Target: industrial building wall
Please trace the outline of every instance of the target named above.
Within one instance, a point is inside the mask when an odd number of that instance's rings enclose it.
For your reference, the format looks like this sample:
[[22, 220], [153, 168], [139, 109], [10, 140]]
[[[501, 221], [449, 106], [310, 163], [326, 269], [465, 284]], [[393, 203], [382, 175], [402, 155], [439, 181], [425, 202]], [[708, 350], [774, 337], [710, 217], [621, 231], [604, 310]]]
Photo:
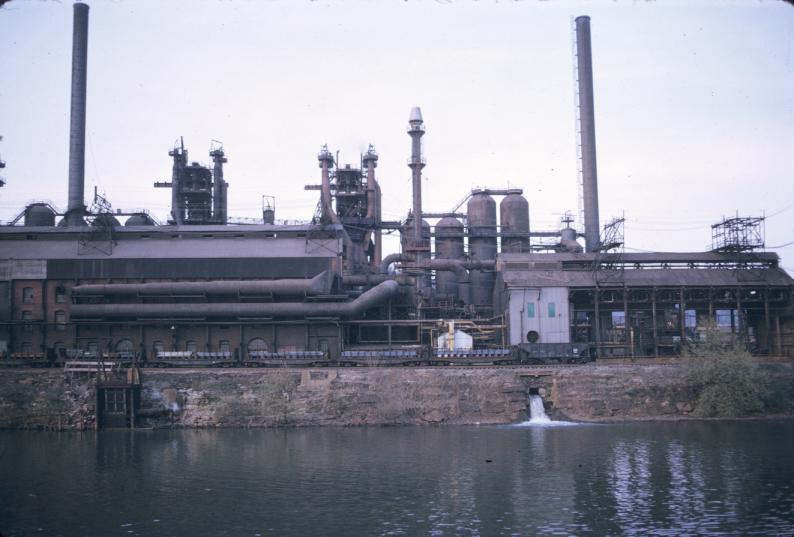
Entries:
[[563, 287], [547, 287], [545, 288], [510, 289], [508, 309], [510, 344], [514, 345], [529, 342], [527, 338], [529, 333], [534, 330], [538, 335], [537, 343], [570, 343], [570, 326], [568, 296], [568, 289]]

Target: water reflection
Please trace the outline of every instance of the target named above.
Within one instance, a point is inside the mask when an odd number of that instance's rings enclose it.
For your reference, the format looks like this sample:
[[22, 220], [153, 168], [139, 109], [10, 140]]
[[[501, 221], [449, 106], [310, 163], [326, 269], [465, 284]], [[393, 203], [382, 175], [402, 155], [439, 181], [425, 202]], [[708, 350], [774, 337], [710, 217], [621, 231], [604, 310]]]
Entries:
[[58, 434], [0, 433], [0, 531], [5, 535], [264, 535], [419, 535], [454, 536], [549, 535], [626, 535], [791, 534], [794, 530], [794, 463], [788, 451], [794, 440], [794, 422], [665, 423], [547, 428], [457, 427], [274, 430], [164, 431], [145, 433]]

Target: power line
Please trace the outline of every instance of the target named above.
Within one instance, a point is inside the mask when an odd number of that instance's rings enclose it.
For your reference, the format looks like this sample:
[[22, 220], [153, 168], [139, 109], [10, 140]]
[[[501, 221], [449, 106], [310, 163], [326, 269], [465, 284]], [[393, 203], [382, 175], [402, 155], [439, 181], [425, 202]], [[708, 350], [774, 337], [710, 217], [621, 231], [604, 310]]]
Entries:
[[767, 215], [766, 214], [766, 218], [770, 218], [776, 216], [793, 208], [794, 208], [794, 202], [771, 214]]
[[794, 241], [790, 241], [790, 242], [782, 244], [782, 245], [771, 246], [767, 246], [764, 248], [770, 249], [774, 249], [783, 248], [794, 244]]

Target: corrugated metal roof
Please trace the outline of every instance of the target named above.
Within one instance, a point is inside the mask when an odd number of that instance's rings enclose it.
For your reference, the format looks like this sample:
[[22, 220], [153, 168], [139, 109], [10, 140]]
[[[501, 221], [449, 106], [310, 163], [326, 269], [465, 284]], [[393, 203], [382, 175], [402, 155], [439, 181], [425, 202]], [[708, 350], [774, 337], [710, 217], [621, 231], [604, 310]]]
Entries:
[[[701, 268], [699, 269], [627, 269], [623, 271], [599, 271], [599, 285], [605, 286], [614, 285], [636, 287], [658, 287], [673, 286], [704, 287], [727, 286], [794, 286], [794, 280], [780, 268], [773, 268], [742, 270], [712, 268]], [[502, 275], [507, 287], [594, 287], [596, 283], [595, 274], [591, 271], [533, 270], [525, 271], [506, 271]]]

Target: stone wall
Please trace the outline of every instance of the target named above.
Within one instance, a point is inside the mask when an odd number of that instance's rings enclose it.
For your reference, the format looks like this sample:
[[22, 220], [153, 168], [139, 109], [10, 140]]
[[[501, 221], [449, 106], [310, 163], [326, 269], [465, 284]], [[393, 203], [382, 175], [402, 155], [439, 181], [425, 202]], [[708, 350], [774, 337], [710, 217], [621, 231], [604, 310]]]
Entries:
[[[330, 425], [387, 425], [441, 423], [474, 424], [508, 423], [526, 420], [529, 391], [542, 395], [549, 413], [554, 419], [601, 420], [684, 418], [692, 412], [694, 393], [685, 381], [685, 369], [677, 365], [589, 365], [572, 368], [549, 369], [508, 367], [475, 369], [441, 368], [361, 368], [285, 369], [143, 370], [141, 426], [154, 427], [254, 427]], [[0, 428], [71, 429], [94, 428], [94, 393], [92, 380], [65, 377], [61, 370], [0, 370]], [[794, 364], [790, 363], [765, 364], [780, 389], [794, 397]], [[788, 412], [794, 411], [789, 400]]]

